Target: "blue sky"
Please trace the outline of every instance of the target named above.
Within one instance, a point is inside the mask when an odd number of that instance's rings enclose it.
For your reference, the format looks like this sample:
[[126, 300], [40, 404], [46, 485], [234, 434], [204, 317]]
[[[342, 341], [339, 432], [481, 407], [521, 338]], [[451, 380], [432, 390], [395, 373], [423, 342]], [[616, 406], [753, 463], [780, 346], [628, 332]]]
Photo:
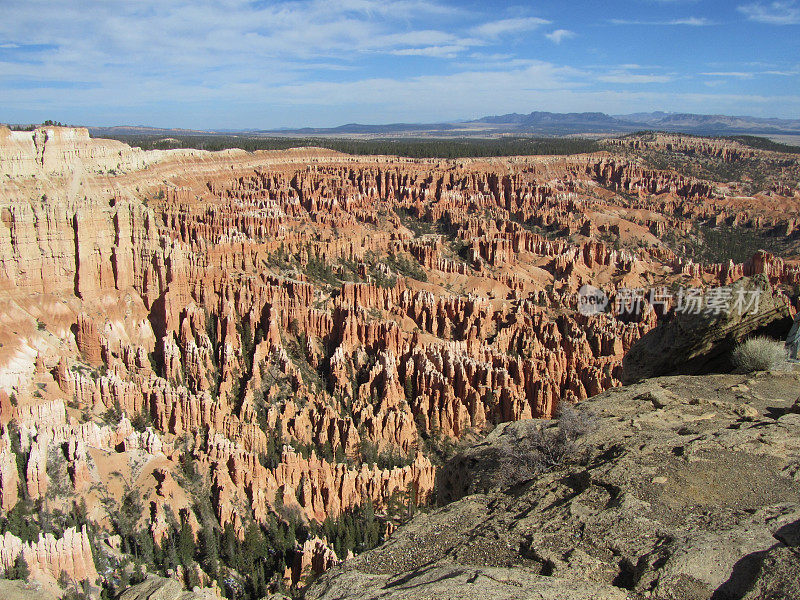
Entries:
[[143, 125], [196, 128], [267, 128], [287, 126], [333, 126], [345, 123], [433, 122], [512, 112], [551, 111], [600, 111], [612, 114], [657, 110], [800, 118], [800, 0], [646, 0], [487, 2], [436, 0], [315, 0], [186, 2], [165, 0], [44, 2], [35, 0], [2, 0], [0, 7], [0, 122], [39, 122], [45, 119], [88, 125]]

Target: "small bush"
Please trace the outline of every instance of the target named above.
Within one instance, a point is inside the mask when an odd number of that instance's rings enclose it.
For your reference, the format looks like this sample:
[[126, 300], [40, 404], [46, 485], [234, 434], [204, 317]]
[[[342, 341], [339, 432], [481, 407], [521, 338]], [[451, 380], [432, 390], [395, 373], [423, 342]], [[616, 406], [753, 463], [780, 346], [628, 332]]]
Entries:
[[558, 415], [559, 429], [567, 438], [573, 441], [595, 429], [597, 425], [597, 419], [595, 414], [588, 410], [578, 410], [572, 405], [564, 403], [559, 405]]
[[148, 410], [145, 408], [131, 418], [131, 423], [134, 429], [140, 432], [144, 432], [148, 427], [152, 426], [152, 418]]
[[68, 588], [71, 584], [72, 580], [66, 571], [62, 570], [57, 580], [59, 585], [64, 589]]
[[732, 354], [732, 361], [735, 367], [741, 372], [764, 371], [777, 369], [786, 362], [786, 353], [784, 344], [767, 337], [755, 337], [747, 340], [736, 347]]
[[542, 425], [535, 428], [526, 436], [517, 440], [513, 443], [506, 443], [502, 446], [496, 483], [504, 487], [528, 480], [559, 467], [567, 462], [577, 454], [581, 446], [580, 438], [591, 431], [596, 425], [595, 416], [590, 412], [577, 410], [568, 404], [561, 404], [558, 415], [558, 423], [556, 427], [546, 427]]

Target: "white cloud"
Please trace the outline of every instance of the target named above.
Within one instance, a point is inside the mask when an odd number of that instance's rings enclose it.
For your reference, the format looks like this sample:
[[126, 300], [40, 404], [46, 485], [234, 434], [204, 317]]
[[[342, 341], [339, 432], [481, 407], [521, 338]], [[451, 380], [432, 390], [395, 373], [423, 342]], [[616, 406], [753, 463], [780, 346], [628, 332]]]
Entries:
[[703, 17], [695, 17], [691, 17], [679, 18], [670, 20], [658, 21], [635, 20], [621, 19], [611, 19], [610, 22], [615, 25], [634, 25], [639, 26], [643, 25], [650, 26], [687, 26], [700, 27], [714, 25], [713, 21]]
[[482, 99], [497, 98], [498, 94], [524, 95], [543, 90], [562, 90], [580, 87], [583, 73], [577, 70], [540, 61], [536, 61], [522, 68], [509, 70], [483, 71], [466, 71], [444, 76], [422, 76], [405, 79], [378, 78], [349, 82], [315, 82], [280, 87], [278, 93], [288, 95], [295, 102], [315, 104], [322, 98], [331, 103], [387, 103], [397, 107], [444, 106], [449, 105], [455, 107], [476, 104]]
[[638, 84], [665, 83], [675, 80], [674, 76], [668, 75], [638, 74], [623, 72], [613, 72], [608, 74], [599, 76], [597, 80], [605, 83], [628, 84]]
[[454, 58], [468, 47], [463, 45], [445, 45], [443, 46], [432, 46], [413, 48], [404, 48], [391, 51], [391, 54], [399, 56], [422, 56], [442, 58]]
[[469, 54], [469, 58], [478, 60], [489, 61], [506, 61], [510, 59], [514, 58], [514, 55], [505, 53], [492, 53], [478, 52], [474, 52]]
[[682, 18], [673, 20], [667, 23], [673, 25], [702, 26], [707, 26], [713, 24], [708, 18], [688, 17], [687, 18]]
[[511, 18], [493, 21], [472, 28], [471, 32], [477, 36], [491, 38], [495, 38], [503, 35], [523, 32], [532, 30], [551, 23], [550, 21], [544, 19], [533, 17], [525, 17], [523, 18]]
[[565, 29], [557, 29], [552, 32], [545, 34], [545, 37], [557, 44], [560, 44], [563, 40], [573, 38], [577, 35], [573, 32]]
[[762, 3], [758, 2], [739, 6], [738, 11], [742, 13], [750, 20], [762, 23], [776, 25], [795, 25], [800, 24], [800, 8], [795, 0], [789, 1], [776, 1], [769, 3]]
[[732, 78], [744, 80], [751, 79], [757, 76], [761, 76], [765, 75], [786, 77], [797, 76], [800, 72], [799, 70], [780, 70], [768, 69], [770, 70], [752, 71], [720, 71], [699, 73], [700, 75], [716, 77]]
[[42, 44], [58, 48], [45, 54], [51, 62], [65, 62], [71, 58], [79, 59], [88, 52], [103, 60], [95, 65], [111, 64], [165, 67], [174, 64], [213, 68], [261, 57], [284, 57], [301, 60], [338, 53], [386, 51], [403, 46], [452, 44], [457, 36], [443, 31], [397, 24], [396, 14], [414, 14], [418, 21], [429, 22], [431, 16], [448, 14], [456, 10], [433, 1], [407, 0], [392, 3], [376, 0], [307, 0], [258, 4], [239, 0], [210, 5], [202, 5], [184, 0], [164, 3], [150, 0], [127, 4], [90, 0], [81, 3], [55, 4], [35, 0], [11, 2], [4, 7], [4, 17], [0, 24], [0, 38], [13, 43]]
[[743, 79], [749, 79], [753, 78], [755, 74], [751, 72], [706, 72], [700, 74], [706, 76], [721, 77], [725, 77]]

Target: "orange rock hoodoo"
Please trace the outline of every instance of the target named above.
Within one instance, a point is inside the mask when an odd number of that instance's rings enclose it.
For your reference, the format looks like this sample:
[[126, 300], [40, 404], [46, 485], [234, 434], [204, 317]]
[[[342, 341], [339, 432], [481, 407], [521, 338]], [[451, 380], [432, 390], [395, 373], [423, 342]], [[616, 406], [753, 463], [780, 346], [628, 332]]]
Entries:
[[[168, 513], [191, 515], [192, 504], [178, 471], [191, 459], [209, 486], [216, 519], [243, 532], [246, 515], [262, 522], [288, 508], [318, 523], [369, 501], [381, 511], [396, 493], [410, 491], [422, 503], [434, 493], [435, 469], [427, 453], [433, 439], [460, 437], [506, 420], [555, 416], [560, 403], [579, 401], [620, 384], [622, 356], [664, 314], [648, 308], [633, 316], [579, 314], [576, 291], [587, 282], [604, 289], [613, 300], [619, 289], [676, 283], [713, 286], [763, 272], [775, 286], [800, 284], [797, 265], [765, 252], [743, 263], [696, 264], [660, 239], [668, 233], [689, 234], [695, 224], [714, 223], [794, 234], [800, 226], [799, 200], [787, 194], [778, 212], [724, 194], [715, 183], [642, 167], [624, 154], [451, 161], [348, 156], [316, 149], [253, 153], [184, 151], [147, 153], [114, 142], [89, 139], [82, 130], [47, 128], [33, 133], [0, 131], [0, 309], [7, 331], [0, 352], [0, 510], [9, 511], [24, 494], [33, 500], [67, 490], [87, 498], [102, 521], [100, 493], [121, 496], [123, 488], [108, 475], [119, 468], [125, 481], [140, 487], [150, 509], [141, 518], [159, 544], [168, 531]], [[58, 577], [62, 569], [76, 580], [97, 577], [86, 531], [67, 530], [59, 540], [49, 535], [30, 545], [10, 535], [0, 539], [0, 564], [8, 568], [21, 552], [34, 567]], [[339, 559], [323, 539], [300, 543], [291, 578], [326, 568]], [[707, 145], [692, 150], [731, 161], [750, 156], [744, 149]], [[379, 468], [374, 455], [394, 458], [396, 465]], [[688, 151], [686, 140], [657, 141]]]

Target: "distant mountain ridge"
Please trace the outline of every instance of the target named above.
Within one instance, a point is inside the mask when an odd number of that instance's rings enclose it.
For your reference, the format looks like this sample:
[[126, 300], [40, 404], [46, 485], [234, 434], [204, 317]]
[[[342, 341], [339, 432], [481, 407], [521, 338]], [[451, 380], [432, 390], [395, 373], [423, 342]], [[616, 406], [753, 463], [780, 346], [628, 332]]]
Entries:
[[761, 128], [765, 127], [786, 130], [796, 131], [800, 129], [800, 119], [763, 118], [747, 116], [709, 115], [705, 115], [686, 113], [671, 113], [656, 112], [652, 113], [641, 113], [616, 117], [625, 120], [653, 125], [676, 126], [692, 126], [696, 127], [709, 126], [740, 128]]
[[600, 112], [570, 113], [556, 113], [536, 111], [527, 114], [514, 113], [498, 116], [488, 116], [471, 122], [500, 124], [503, 123], [512, 123], [524, 126], [546, 123], [559, 123], [563, 124], [567, 123], [571, 124], [578, 123], [617, 124], [621, 122], [619, 119]]
[[626, 132], [640, 129], [644, 126], [654, 129], [677, 132], [709, 134], [734, 133], [757, 133], [761, 132], [780, 133], [800, 133], [800, 120], [721, 115], [706, 115], [686, 113], [666, 113], [662, 111], [621, 115], [610, 115], [599, 112], [571, 113], [555, 113], [535, 111], [528, 114], [513, 113], [505, 115], [483, 117], [472, 122], [536, 129], [561, 126], [573, 129], [577, 127], [597, 127], [618, 132]]
[[93, 136], [128, 134], [150, 135], [191, 134], [211, 134], [298, 137], [321, 136], [341, 136], [446, 137], [490, 137], [504, 135], [539, 135], [550, 136], [592, 134], [623, 134], [643, 130], [652, 130], [699, 135], [800, 135], [800, 119], [761, 118], [748, 116], [708, 115], [685, 113], [669, 113], [660, 111], [622, 115], [610, 115], [601, 112], [561, 113], [534, 111], [528, 114], [514, 113], [486, 116], [473, 120], [423, 124], [415, 123], [367, 124], [352, 123], [330, 128], [226, 129], [203, 131], [195, 130], [152, 128], [143, 126], [101, 127], [88, 127]]

